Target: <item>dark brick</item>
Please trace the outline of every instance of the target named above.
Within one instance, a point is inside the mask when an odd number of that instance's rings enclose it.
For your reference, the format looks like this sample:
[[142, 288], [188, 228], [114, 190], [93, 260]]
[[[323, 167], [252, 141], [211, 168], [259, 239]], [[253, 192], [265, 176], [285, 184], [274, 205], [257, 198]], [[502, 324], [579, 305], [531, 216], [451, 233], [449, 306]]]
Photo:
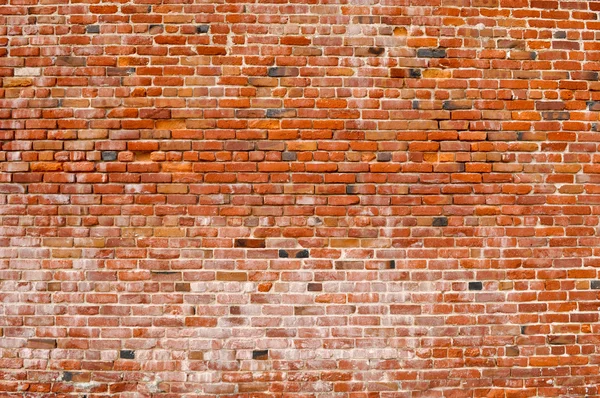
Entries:
[[600, 280], [592, 280], [590, 284], [591, 289], [596, 290], [600, 290]]
[[579, 80], [594, 81], [598, 81], [599, 77], [599, 73], [598, 72], [590, 71], [573, 71], [569, 73], [572, 80]]
[[87, 26], [86, 27], [86, 33], [95, 34], [100, 33], [100, 29], [99, 25], [89, 25]]
[[517, 132], [517, 139], [518, 141], [522, 141], [523, 139], [523, 134], [525, 133], [521, 132]]
[[396, 268], [396, 264], [395, 260], [390, 260], [389, 263], [389, 267], [390, 269], [394, 269]]
[[297, 159], [297, 153], [295, 152], [283, 152], [282, 155], [282, 160], [285, 161], [296, 161]]
[[391, 68], [390, 71], [390, 77], [393, 78], [405, 78], [407, 75], [406, 70], [401, 68]]
[[107, 67], [107, 76], [128, 76], [134, 74], [136, 69], [133, 67], [126, 68], [122, 67]]
[[412, 103], [412, 109], [419, 109], [419, 101], [417, 100], [413, 100]]
[[570, 118], [570, 113], [566, 111], [555, 112], [551, 112], [550, 111], [546, 112], [542, 112], [542, 118], [545, 120], [569, 120]]
[[62, 379], [64, 381], [68, 382], [72, 380], [73, 378], [73, 374], [74, 373], [66, 371], [68, 372], [63, 372]]
[[448, 221], [447, 217], [441, 216], [443, 217], [435, 217], [433, 220], [432, 226], [446, 226], [448, 225]]
[[587, 104], [589, 110], [592, 111], [600, 111], [600, 101], [588, 101]]
[[298, 251], [295, 256], [295, 258], [309, 258], [310, 252], [309, 254], [309, 250], [305, 249]]
[[268, 76], [271, 77], [295, 77], [299, 75], [299, 69], [295, 67], [272, 67], [268, 69]]
[[558, 39], [562, 39], [566, 38], [566, 31], [557, 31], [553, 33], [553, 38]]
[[182, 292], [190, 292], [191, 290], [191, 284], [189, 283], [176, 283], [175, 286], [175, 291]]
[[117, 158], [117, 152], [115, 151], [102, 151], [102, 155], [101, 153], [102, 159], [104, 161], [115, 161]]
[[598, 124], [596, 123], [592, 123], [591, 126], [591, 131], [597, 132], [598, 130]]
[[431, 49], [421, 48], [417, 50], [417, 56], [420, 58], [446, 58], [447, 54], [445, 49]]
[[385, 51], [385, 48], [381, 47], [369, 47], [368, 52], [376, 56], [382, 55]]
[[120, 353], [120, 358], [123, 359], [135, 359], [135, 352], [132, 350], [121, 350]]
[[255, 360], [267, 360], [268, 358], [268, 350], [254, 350], [252, 353], [252, 358]]
[[296, 109], [289, 109], [281, 108], [273, 109], [273, 108], [267, 110], [267, 117], [270, 118], [292, 118], [297, 116], [297, 114]]
[[392, 160], [392, 154], [388, 152], [379, 152], [381, 153], [377, 153], [377, 161], [382, 162], [388, 162]]
[[482, 290], [483, 288], [482, 282], [478, 281], [479, 282], [469, 282], [468, 284], [468, 288], [469, 290], [473, 290], [477, 291], [478, 290]]
[[279, 248], [278, 254], [280, 258], [288, 258], [289, 256], [288, 252], [286, 250], [280, 249]]
[[352, 185], [346, 185], [346, 194], [354, 194], [358, 192], [358, 188], [356, 186]]
[[533, 51], [531, 51], [529, 55], [530, 55], [530, 59], [532, 60], [536, 60], [538, 55], [537, 52]]
[[506, 356], [518, 356], [519, 354], [519, 348], [516, 346], [508, 346], [510, 347], [506, 347], [505, 352]]
[[209, 29], [209, 25], [199, 25], [197, 26], [196, 27], [196, 33], [201, 34], [208, 33]]
[[320, 283], [308, 283], [307, 288], [308, 291], [322, 291], [322, 284]]
[[265, 240], [263, 239], [235, 239], [234, 243], [234, 247], [243, 248], [264, 248], [266, 247]]
[[467, 100], [448, 100], [443, 102], [442, 107], [445, 110], [449, 110], [468, 109], [472, 109], [472, 102]]
[[422, 73], [421, 69], [416, 68], [412, 68], [410, 69], [409, 70], [409, 77], [414, 78], [420, 78], [422, 77]]

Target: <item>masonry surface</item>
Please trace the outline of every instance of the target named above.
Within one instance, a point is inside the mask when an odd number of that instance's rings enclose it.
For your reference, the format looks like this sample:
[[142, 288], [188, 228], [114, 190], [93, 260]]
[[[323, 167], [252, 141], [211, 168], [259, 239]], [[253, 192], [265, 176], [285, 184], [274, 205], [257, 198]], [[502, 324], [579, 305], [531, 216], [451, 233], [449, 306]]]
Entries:
[[536, 0], [207, 0], [57, 1], [10, 0], [0, 7], [0, 397], [353, 397], [599, 397], [600, 335], [600, 132], [600, 1]]

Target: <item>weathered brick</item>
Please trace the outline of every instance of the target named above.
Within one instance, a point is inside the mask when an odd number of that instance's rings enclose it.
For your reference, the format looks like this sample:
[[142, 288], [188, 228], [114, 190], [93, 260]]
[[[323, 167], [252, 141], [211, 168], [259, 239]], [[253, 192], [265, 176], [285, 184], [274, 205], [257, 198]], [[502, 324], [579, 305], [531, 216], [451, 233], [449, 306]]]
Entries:
[[296, 109], [267, 109], [267, 114], [266, 114], [268, 118], [291, 118], [296, 117], [297, 113]]
[[11, 1], [0, 7], [0, 292], [2, 299], [0, 396], [98, 395], [343, 397], [392, 396], [596, 396], [598, 376], [598, 235], [600, 194], [598, 40], [600, 2], [541, 0], [435, 0], [371, 2], [122, 1], [80, 2]]
[[419, 48], [417, 51], [417, 56], [421, 58], [444, 58], [447, 56], [446, 51], [445, 49], [435, 48], [430, 49], [424, 48]]
[[268, 69], [268, 76], [271, 77], [283, 77], [298, 76], [299, 74], [299, 69], [294, 67], [272, 67]]
[[435, 226], [446, 226], [448, 225], [448, 221], [447, 217], [434, 217], [432, 225]]

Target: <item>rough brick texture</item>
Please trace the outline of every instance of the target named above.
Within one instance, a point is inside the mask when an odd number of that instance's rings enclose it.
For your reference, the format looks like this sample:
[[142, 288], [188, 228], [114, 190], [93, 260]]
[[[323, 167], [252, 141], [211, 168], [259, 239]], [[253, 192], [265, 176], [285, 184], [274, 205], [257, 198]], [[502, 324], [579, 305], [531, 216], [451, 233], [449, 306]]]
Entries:
[[0, 6], [0, 395], [19, 397], [353, 397], [599, 397], [600, 337], [600, 160], [598, 122], [600, 107], [600, 1], [536, 0], [196, 0], [66, 1], [10, 0]]

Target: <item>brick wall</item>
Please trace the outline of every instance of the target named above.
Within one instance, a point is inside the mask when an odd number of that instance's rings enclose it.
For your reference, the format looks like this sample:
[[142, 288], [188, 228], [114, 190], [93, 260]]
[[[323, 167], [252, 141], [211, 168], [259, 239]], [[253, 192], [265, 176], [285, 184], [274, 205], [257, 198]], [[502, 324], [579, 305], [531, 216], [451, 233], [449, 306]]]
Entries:
[[0, 333], [0, 396], [27, 397], [300, 397], [600, 397], [600, 273], [600, 165], [598, 119], [600, 108], [600, 1], [513, 0], [367, 0], [239, 1], [217, 0], [52, 1], [16, 0], [0, 4]]

